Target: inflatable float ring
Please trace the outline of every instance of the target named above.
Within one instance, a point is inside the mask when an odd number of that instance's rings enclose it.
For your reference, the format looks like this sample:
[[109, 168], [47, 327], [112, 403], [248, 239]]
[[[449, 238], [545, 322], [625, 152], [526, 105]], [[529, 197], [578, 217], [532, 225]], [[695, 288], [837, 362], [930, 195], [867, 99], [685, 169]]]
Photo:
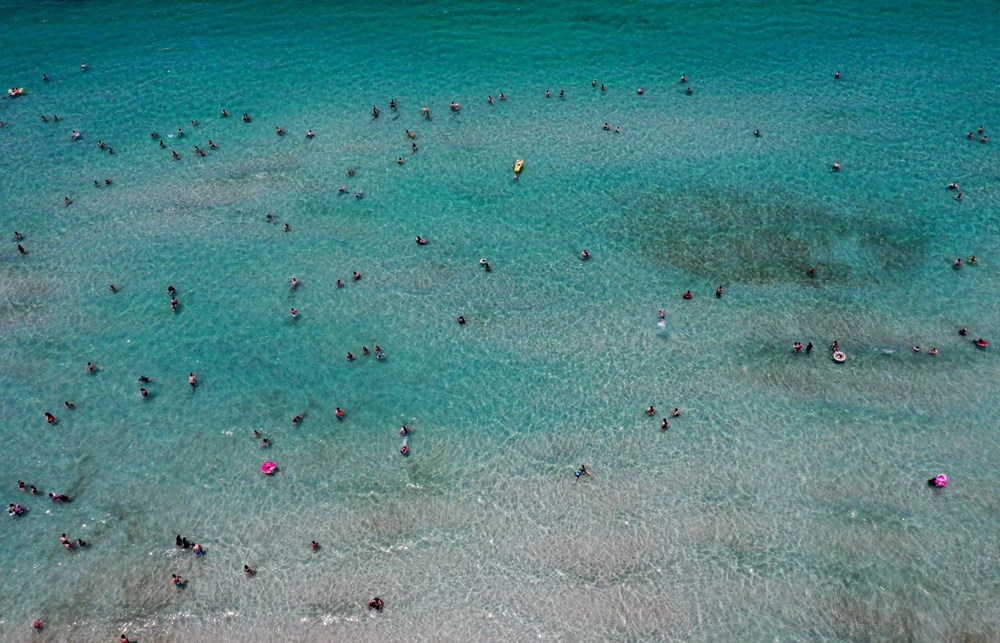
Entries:
[[266, 461], [260, 465], [260, 469], [263, 474], [267, 475], [271, 475], [275, 471], [277, 467], [274, 461]]

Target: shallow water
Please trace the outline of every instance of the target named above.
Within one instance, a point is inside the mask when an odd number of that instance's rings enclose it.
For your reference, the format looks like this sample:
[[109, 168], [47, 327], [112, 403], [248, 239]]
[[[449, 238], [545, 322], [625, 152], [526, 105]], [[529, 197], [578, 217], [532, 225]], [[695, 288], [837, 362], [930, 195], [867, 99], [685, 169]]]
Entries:
[[[6, 393], [7, 502], [25, 502], [30, 513], [0, 528], [0, 637], [29, 640], [31, 620], [45, 617], [44, 640], [106, 640], [125, 630], [133, 640], [625, 639], [630, 640], [991, 640], [1000, 636], [995, 402], [999, 397], [996, 357], [966, 341], [997, 329], [997, 147], [964, 139], [980, 123], [992, 137], [998, 97], [992, 73], [1000, 30], [992, 5], [805, 6], [576, 2], [555, 7], [432, 3], [371, 15], [357, 8], [247, 2], [2, 5], [10, 47], [1, 68], [8, 86], [26, 86], [25, 97], [0, 101], [0, 190], [5, 234], [25, 233], [23, 257], [12, 242], [0, 259], [0, 383]], [[75, 497], [63, 506], [16, 491], [17, 479]], [[207, 547], [203, 561], [172, 546], [178, 532]], [[413, 424], [409, 458], [398, 455], [398, 426]], [[928, 490], [924, 481], [943, 470], [953, 482], [942, 493]], [[68, 555], [56, 540], [63, 531], [89, 547]], [[155, 130], [183, 157], [176, 162], [148, 136]], [[834, 337], [850, 357], [836, 366], [826, 348]], [[661, 433], [658, 419], [676, 405], [683, 412]], [[378, 594], [386, 612], [367, 615], [363, 604]], [[974, 254], [980, 264], [953, 271], [951, 261]], [[138, 375], [153, 377], [147, 400], [138, 395]], [[790, 353], [796, 340], [816, 344], [812, 355]], [[167, 283], [178, 287], [179, 310], [170, 311]], [[189, 579], [183, 592], [168, 585], [171, 572]], [[274, 440], [269, 451], [256, 445], [254, 428]], [[510, 180], [515, 158], [527, 161], [519, 182]], [[269, 478], [257, 469], [270, 458], [280, 469]], [[953, 180], [962, 185], [961, 204], [944, 187]], [[386, 360], [359, 353], [378, 342]], [[655, 313], [663, 307], [670, 323], [658, 332]], [[574, 483], [580, 461], [594, 473]]]

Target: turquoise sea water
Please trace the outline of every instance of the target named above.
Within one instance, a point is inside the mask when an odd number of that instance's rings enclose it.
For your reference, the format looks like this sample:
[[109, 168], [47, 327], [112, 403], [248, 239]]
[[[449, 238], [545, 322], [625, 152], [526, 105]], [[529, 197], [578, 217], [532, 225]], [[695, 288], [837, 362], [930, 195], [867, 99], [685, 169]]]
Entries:
[[[3, 640], [246, 640], [998, 640], [1000, 596], [996, 351], [972, 347], [973, 336], [998, 341], [1000, 162], [996, 82], [1000, 20], [994, 4], [629, 3], [567, 2], [552, 6], [435, 2], [387, 7], [309, 3], [3, 3], [2, 87], [26, 87], [25, 97], [0, 100], [0, 228], [8, 241], [0, 254], [3, 497], [30, 510], [0, 526], [0, 635]], [[204, 544], [204, 560], [173, 546], [176, 533]], [[412, 423], [409, 458], [400, 457], [397, 429]], [[90, 544], [70, 554], [57, 541], [63, 532]], [[944, 470], [952, 484], [936, 493], [924, 481]], [[841, 366], [828, 359], [833, 338], [849, 356]], [[658, 419], [676, 405], [683, 412], [661, 433]], [[812, 355], [791, 353], [794, 340], [816, 344]], [[972, 254], [980, 263], [954, 271], [951, 261]], [[148, 399], [139, 397], [139, 374], [153, 378]], [[386, 602], [380, 615], [363, 608], [375, 594]], [[168, 283], [178, 288], [179, 310], [169, 310]], [[17, 490], [16, 480], [39, 486], [38, 498]], [[52, 504], [47, 491], [70, 494], [73, 503]], [[264, 459], [280, 467], [271, 478], [258, 473]], [[990, 142], [965, 139], [982, 123]], [[510, 178], [516, 158], [526, 159], [520, 181]], [[272, 438], [270, 450], [257, 446], [254, 429]], [[189, 581], [180, 592], [168, 583], [173, 572]], [[388, 357], [360, 356], [377, 342]], [[573, 482], [581, 461], [594, 475]], [[961, 203], [944, 186], [960, 182]]]

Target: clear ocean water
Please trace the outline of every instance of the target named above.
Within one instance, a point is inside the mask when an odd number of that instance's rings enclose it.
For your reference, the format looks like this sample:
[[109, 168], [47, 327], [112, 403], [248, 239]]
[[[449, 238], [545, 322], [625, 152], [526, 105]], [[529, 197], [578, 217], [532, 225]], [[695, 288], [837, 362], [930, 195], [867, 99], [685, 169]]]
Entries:
[[[0, 640], [135, 641], [840, 640], [994, 641], [1000, 639], [998, 354], [968, 341], [981, 336], [999, 343], [1000, 92], [996, 84], [1000, 22], [995, 3], [600, 2], [364, 4], [271, 2], [3, 2], [2, 87], [25, 87], [24, 97], [0, 100], [0, 295], [3, 498], [29, 508], [0, 527]], [[177, 533], [205, 546], [203, 560], [173, 545]], [[70, 554], [57, 542], [61, 532], [89, 543]], [[403, 423], [413, 425], [408, 458], [398, 452]], [[849, 356], [840, 366], [829, 358], [833, 338]], [[925, 480], [948, 473], [948, 489], [930, 490]], [[675, 406], [682, 412], [661, 432], [659, 419]], [[794, 341], [816, 344], [811, 355], [792, 353]], [[386, 602], [382, 614], [364, 609], [376, 594]], [[974, 256], [979, 264], [952, 269], [954, 258]], [[72, 495], [72, 503], [49, 502], [50, 490]], [[171, 312], [167, 284], [176, 286], [179, 309]], [[16, 488], [18, 479], [41, 490], [37, 498]], [[265, 459], [278, 463], [273, 477], [258, 472]], [[360, 353], [378, 343], [387, 359]], [[575, 482], [580, 462], [593, 473]], [[254, 429], [273, 440], [261, 449]]]

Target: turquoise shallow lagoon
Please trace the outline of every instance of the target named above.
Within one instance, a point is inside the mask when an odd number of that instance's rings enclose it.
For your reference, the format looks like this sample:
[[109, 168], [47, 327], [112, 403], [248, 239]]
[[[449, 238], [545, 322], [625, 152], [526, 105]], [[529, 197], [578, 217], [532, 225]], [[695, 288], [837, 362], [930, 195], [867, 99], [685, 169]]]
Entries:
[[[979, 336], [1000, 343], [1000, 195], [996, 67], [1000, 20], [994, 4], [631, 3], [620, 6], [577, 0], [552, 6], [432, 2], [388, 7], [284, 2], [0, 3], [6, 33], [0, 80], [26, 95], [0, 101], [0, 296], [3, 498], [29, 508], [0, 527], [0, 640], [188, 640], [997, 640], [1000, 636], [998, 354], [968, 341]], [[203, 560], [173, 545], [178, 533], [204, 545]], [[398, 428], [413, 425], [408, 458], [399, 454]], [[89, 544], [69, 554], [57, 541], [64, 532]], [[934, 492], [925, 481], [943, 470], [952, 484]], [[827, 349], [835, 338], [849, 359], [838, 366]], [[682, 412], [661, 432], [659, 419], [675, 406]], [[376, 594], [386, 602], [381, 614], [363, 607]], [[816, 344], [810, 355], [791, 352], [794, 341]], [[51, 503], [49, 490], [72, 495], [72, 503]], [[18, 479], [41, 489], [38, 498], [16, 488]], [[278, 463], [273, 477], [258, 472], [265, 459]], [[178, 310], [171, 311], [167, 284], [177, 287]], [[182, 591], [168, 583], [173, 572], [189, 581]], [[387, 358], [360, 354], [379, 343]], [[580, 462], [593, 473], [574, 483]], [[518, 182], [510, 164], [526, 160]]]

